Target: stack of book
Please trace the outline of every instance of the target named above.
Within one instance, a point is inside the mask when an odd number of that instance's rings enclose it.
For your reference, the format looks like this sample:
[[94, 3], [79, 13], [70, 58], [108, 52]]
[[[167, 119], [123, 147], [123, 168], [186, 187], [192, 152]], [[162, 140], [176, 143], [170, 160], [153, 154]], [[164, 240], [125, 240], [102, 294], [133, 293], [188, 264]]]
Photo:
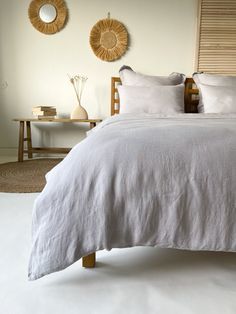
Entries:
[[56, 114], [56, 108], [51, 106], [35, 106], [37, 107], [33, 107], [32, 111], [33, 115], [37, 117], [39, 119], [49, 119], [55, 118]]

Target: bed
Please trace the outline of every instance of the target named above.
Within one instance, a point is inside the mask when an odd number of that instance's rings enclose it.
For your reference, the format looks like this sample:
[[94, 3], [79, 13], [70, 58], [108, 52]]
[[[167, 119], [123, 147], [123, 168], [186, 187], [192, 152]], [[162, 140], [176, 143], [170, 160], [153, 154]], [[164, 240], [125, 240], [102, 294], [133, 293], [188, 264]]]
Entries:
[[154, 246], [193, 250], [236, 251], [236, 171], [236, 114], [221, 115], [209, 114], [197, 114], [198, 102], [195, 97], [198, 93], [192, 78], [186, 78], [184, 97], [186, 114], [171, 115], [159, 114], [124, 114], [116, 115], [119, 111], [119, 102], [117, 85], [121, 82], [119, 78], [111, 78], [111, 116], [91, 131], [86, 139], [74, 147], [64, 160], [46, 175], [47, 184], [35, 202], [32, 228], [33, 242], [29, 265], [29, 279], [34, 280], [56, 271], [62, 270], [83, 257], [83, 267], [95, 267], [95, 251], [106, 249], [140, 246]]

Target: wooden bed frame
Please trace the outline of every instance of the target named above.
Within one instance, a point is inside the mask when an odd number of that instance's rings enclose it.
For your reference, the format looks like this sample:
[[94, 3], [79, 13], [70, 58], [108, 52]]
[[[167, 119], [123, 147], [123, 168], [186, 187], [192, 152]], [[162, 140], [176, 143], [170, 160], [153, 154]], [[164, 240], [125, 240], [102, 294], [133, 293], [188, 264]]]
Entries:
[[[197, 113], [198, 97], [199, 90], [195, 87], [194, 80], [191, 78], [187, 78], [185, 82], [185, 93], [184, 97], [185, 105], [185, 112], [188, 113]], [[119, 97], [118, 92], [117, 85], [121, 84], [121, 81], [119, 77], [112, 77], [111, 80], [111, 115], [118, 114], [119, 112]], [[82, 266], [86, 268], [94, 268], [96, 263], [96, 253], [93, 253], [89, 255], [82, 258]]]

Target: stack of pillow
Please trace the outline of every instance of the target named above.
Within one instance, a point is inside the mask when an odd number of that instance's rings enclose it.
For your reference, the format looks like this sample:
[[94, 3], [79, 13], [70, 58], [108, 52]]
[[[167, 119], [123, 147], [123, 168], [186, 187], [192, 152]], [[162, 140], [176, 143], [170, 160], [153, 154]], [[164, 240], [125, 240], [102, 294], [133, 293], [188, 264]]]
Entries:
[[[120, 100], [120, 113], [151, 113], [167, 114], [184, 113], [184, 83], [186, 78], [185, 75], [178, 73], [173, 73], [168, 76], [151, 76], [145, 75], [135, 72], [128, 66], [123, 66], [120, 70], [120, 76], [122, 84], [118, 89]], [[236, 76], [226, 76], [202, 73], [194, 73], [193, 78], [199, 90], [200, 100], [199, 98], [198, 112], [203, 113], [236, 113]]]
[[198, 112], [203, 113], [201, 112], [208, 113], [236, 113], [236, 76], [225, 76], [217, 75], [202, 73], [196, 73], [192, 76], [199, 90], [199, 94], [200, 98], [198, 108]]
[[168, 76], [151, 76], [145, 75], [135, 72], [128, 66], [123, 66], [120, 70], [120, 76], [122, 85], [118, 86], [118, 89], [120, 101], [120, 113], [146, 113], [151, 114], [156, 113], [167, 114], [184, 113], [184, 89], [185, 75], [178, 73], [173, 73]]

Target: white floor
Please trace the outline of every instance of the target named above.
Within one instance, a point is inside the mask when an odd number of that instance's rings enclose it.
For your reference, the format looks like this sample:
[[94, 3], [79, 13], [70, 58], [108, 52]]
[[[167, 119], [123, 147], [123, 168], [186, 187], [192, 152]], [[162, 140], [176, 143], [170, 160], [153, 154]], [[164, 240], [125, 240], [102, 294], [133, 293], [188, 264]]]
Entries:
[[109, 313], [120, 314], [191, 314], [236, 314], [236, 253], [192, 252], [166, 249], [148, 248], [116, 249], [109, 252], [104, 251], [97, 254], [98, 266], [94, 269], [82, 269], [80, 261], [63, 271], [53, 274], [34, 282], [27, 281], [27, 265], [30, 247], [30, 230], [32, 206], [37, 194], [12, 194], [0, 193], [0, 314], [75, 314], [105, 314]]

